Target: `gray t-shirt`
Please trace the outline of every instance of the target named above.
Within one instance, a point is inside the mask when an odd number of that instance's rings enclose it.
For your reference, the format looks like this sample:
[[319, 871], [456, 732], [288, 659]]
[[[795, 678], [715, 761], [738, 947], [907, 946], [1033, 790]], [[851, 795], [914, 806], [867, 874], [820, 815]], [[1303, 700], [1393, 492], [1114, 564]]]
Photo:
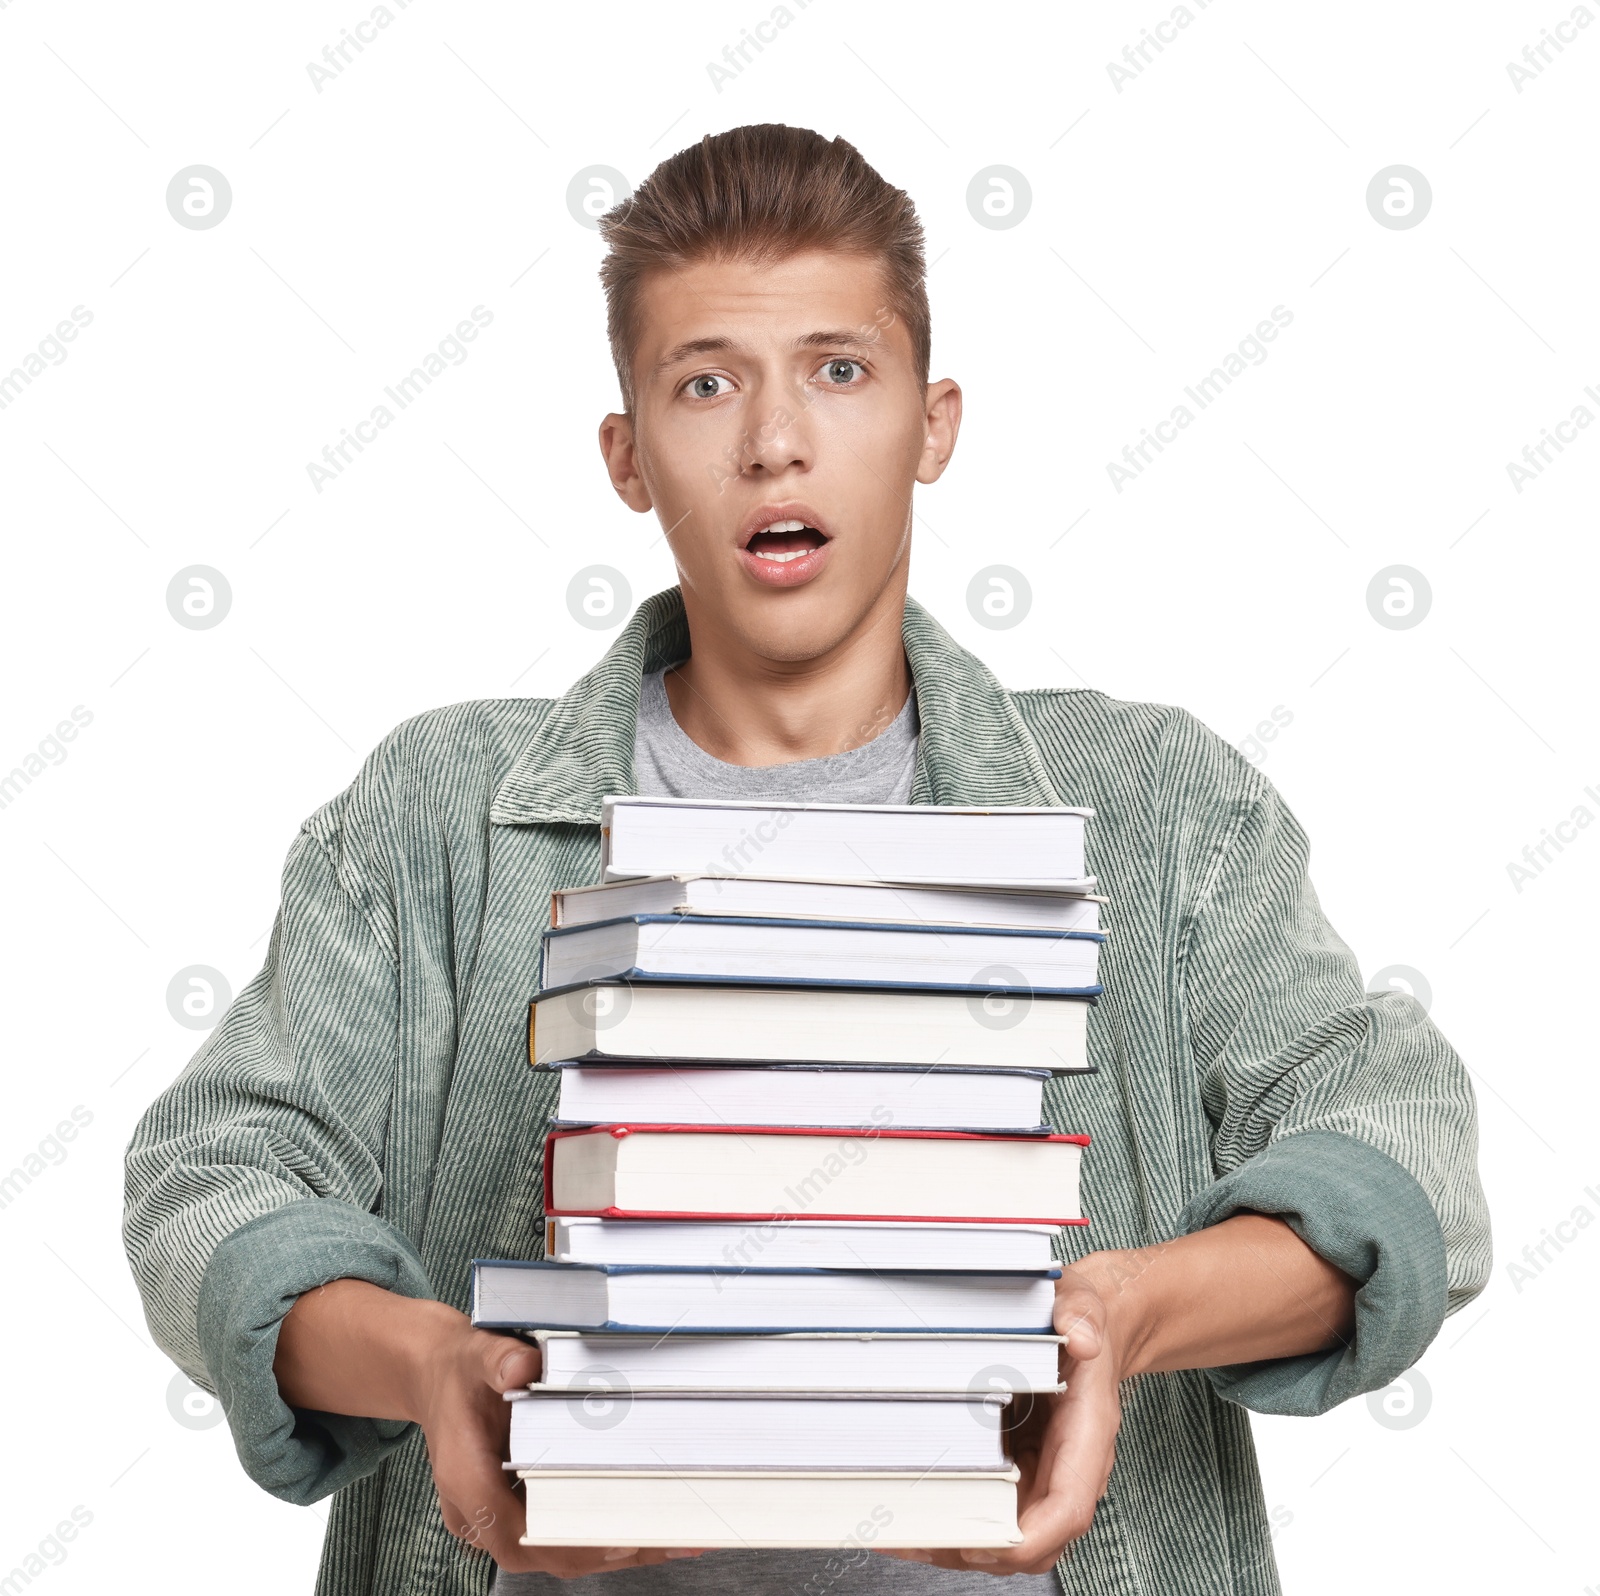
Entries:
[[705, 752], [681, 729], [673, 715], [661, 671], [643, 677], [634, 751], [634, 793], [642, 795], [713, 799], [811, 801], [845, 803], [909, 803], [918, 743], [918, 726], [915, 695], [910, 693], [895, 719], [862, 746], [838, 754], [767, 766], [748, 766], [725, 762]]
[[[977, 1571], [956, 1571], [877, 1555], [857, 1543], [837, 1550], [718, 1549], [698, 1557], [563, 1580], [542, 1573], [496, 1574], [492, 1596], [558, 1596], [592, 1592], [597, 1596], [864, 1596], [998, 1596], [1060, 1596], [1056, 1574], [996, 1576]], [[742, 766], [715, 759], [694, 743], [674, 720], [661, 673], [644, 676], [635, 740], [634, 791], [639, 794], [695, 798], [768, 799], [852, 803], [909, 803], [918, 742], [918, 725], [914, 693], [888, 727], [860, 747], [835, 755], [768, 766]]]

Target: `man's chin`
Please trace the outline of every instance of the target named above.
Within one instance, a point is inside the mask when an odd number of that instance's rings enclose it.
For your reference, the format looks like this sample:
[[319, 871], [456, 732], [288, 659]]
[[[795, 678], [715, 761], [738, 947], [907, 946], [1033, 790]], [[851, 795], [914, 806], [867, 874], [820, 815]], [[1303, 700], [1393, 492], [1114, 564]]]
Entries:
[[[819, 584], [771, 595], [764, 603], [752, 604], [733, 620], [732, 627], [752, 655], [777, 665], [794, 665], [824, 659], [856, 639], [872, 625], [874, 611], [881, 606], [887, 594], [845, 594], [836, 588], [831, 593]], [[902, 606], [897, 606], [892, 616], [885, 612], [881, 620], [898, 630]]]
[[903, 611], [904, 577], [894, 567], [872, 581], [840, 564], [831, 564], [814, 579], [788, 588], [757, 583], [740, 571], [733, 574], [733, 580], [708, 581], [680, 567], [679, 576], [692, 634], [726, 638], [745, 654], [777, 666], [792, 666], [823, 659], [879, 623], [898, 631]]

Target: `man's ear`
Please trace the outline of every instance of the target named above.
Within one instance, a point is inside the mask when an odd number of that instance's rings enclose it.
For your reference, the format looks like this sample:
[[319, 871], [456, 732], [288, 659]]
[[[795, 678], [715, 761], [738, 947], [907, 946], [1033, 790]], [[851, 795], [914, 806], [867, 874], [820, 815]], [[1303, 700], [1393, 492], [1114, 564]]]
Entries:
[[962, 395], [958, 384], [953, 379], [943, 379], [928, 385], [925, 409], [926, 435], [916, 474], [916, 482], [927, 484], [937, 481], [944, 471], [954, 450], [960, 425], [962, 410]]
[[624, 503], [637, 512], [646, 512], [652, 508], [652, 500], [639, 469], [632, 420], [627, 414], [611, 413], [604, 418], [599, 428], [599, 443], [611, 481]]

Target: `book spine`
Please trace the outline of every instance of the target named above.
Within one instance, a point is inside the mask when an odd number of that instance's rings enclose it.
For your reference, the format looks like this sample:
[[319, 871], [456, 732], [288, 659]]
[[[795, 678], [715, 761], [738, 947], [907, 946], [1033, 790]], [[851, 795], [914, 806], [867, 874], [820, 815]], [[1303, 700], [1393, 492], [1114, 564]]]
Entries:
[[801, 1220], [835, 1220], [905, 1222], [929, 1224], [1011, 1224], [1059, 1226], [1088, 1226], [1089, 1218], [1040, 1215], [902, 1214], [821, 1212], [721, 1212], [625, 1209], [614, 1206], [591, 1210], [557, 1209], [550, 1206], [550, 1172], [546, 1168], [546, 1211], [561, 1217], [591, 1217], [634, 1220], [683, 1220], [774, 1223]]
[[[796, 1126], [684, 1122], [636, 1122], [595, 1124], [590, 1130], [553, 1130], [547, 1133], [547, 1141], [562, 1137], [604, 1131], [618, 1137], [634, 1134], [716, 1134], [802, 1136], [824, 1140], [859, 1139], [864, 1132], [856, 1128], [825, 1124]], [[949, 1130], [920, 1130], [873, 1126], [869, 1128], [872, 1139], [887, 1138], [927, 1140], [1018, 1141], [1034, 1145], [1042, 1143], [1068, 1143], [1086, 1147], [1091, 1143], [1087, 1133], [1053, 1133], [1043, 1136], [1025, 1133]]]

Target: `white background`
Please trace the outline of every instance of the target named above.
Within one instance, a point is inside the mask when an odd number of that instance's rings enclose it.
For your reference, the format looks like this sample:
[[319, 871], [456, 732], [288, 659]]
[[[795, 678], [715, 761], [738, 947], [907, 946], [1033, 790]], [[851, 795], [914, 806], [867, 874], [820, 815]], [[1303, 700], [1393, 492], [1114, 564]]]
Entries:
[[[720, 89], [706, 66], [770, 12], [766, 2], [590, 9], [416, 0], [318, 92], [306, 67], [369, 12], [352, 4], [110, 6], [12, 0], [0, 7], [0, 373], [82, 305], [94, 320], [0, 411], [5, 562], [0, 772], [24, 762], [79, 705], [93, 720], [0, 809], [9, 1064], [0, 1172], [22, 1163], [76, 1106], [93, 1119], [0, 1209], [7, 1372], [3, 1576], [79, 1505], [93, 1520], [39, 1579], [52, 1592], [143, 1582], [244, 1593], [310, 1590], [325, 1514], [267, 1498], [237, 1468], [226, 1427], [179, 1423], [120, 1248], [121, 1154], [138, 1115], [202, 1040], [167, 1011], [173, 975], [204, 964], [238, 990], [260, 966], [291, 836], [397, 721], [461, 698], [559, 692], [611, 642], [568, 614], [568, 580], [595, 562], [624, 572], [636, 600], [674, 579], [656, 524], [622, 508], [604, 478], [593, 433], [617, 398], [604, 338], [597, 235], [568, 212], [568, 182], [597, 164], [639, 178], [704, 131], [774, 119], [843, 134], [916, 201], [929, 232], [935, 371], [965, 385], [966, 429], [946, 479], [921, 495], [912, 591], [1011, 686], [1078, 685], [1185, 705], [1236, 743], [1281, 709], [1263, 765], [1309, 829], [1323, 902], [1368, 971], [1417, 970], [1477, 1083], [1497, 1262], [1488, 1291], [1445, 1327], [1421, 1365], [1429, 1406], [1409, 1429], [1385, 1426], [1362, 1399], [1319, 1419], [1256, 1422], [1287, 1589], [1567, 1592], [1600, 1586], [1593, 1508], [1595, 1225], [1515, 1279], [1508, 1266], [1578, 1208], [1600, 1217], [1593, 1045], [1581, 1016], [1592, 981], [1600, 828], [1577, 829], [1517, 888], [1506, 867], [1579, 806], [1600, 817], [1593, 689], [1597, 428], [1586, 430], [1518, 493], [1505, 467], [1600, 385], [1593, 260], [1598, 25], [1517, 86], [1507, 70], [1569, 7], [1351, 3], [1312, 10], [1216, 0], [1119, 90], [1106, 66], [1171, 11], [1165, 3], [935, 8], [814, 2]], [[447, 373], [320, 494], [305, 467], [479, 304], [494, 320]], [[1120, 494], [1105, 468], [1279, 304], [1293, 324]], [[226, 174], [233, 206], [214, 229], [178, 226], [164, 198], [173, 174], [198, 162]], [[968, 581], [992, 563], [1023, 573], [1034, 599], [1021, 625], [987, 629], [967, 609]], [[1386, 228], [1367, 210], [1368, 180], [1395, 163], [1425, 174], [1433, 205], [1419, 226]], [[233, 599], [220, 625], [190, 630], [168, 613], [168, 582], [191, 564], [223, 572]], [[991, 164], [1023, 173], [1033, 202], [1019, 226], [984, 228], [967, 209], [968, 182]], [[1368, 581], [1392, 564], [1423, 572], [1433, 600], [1421, 624], [1393, 630], [1368, 611]]]

